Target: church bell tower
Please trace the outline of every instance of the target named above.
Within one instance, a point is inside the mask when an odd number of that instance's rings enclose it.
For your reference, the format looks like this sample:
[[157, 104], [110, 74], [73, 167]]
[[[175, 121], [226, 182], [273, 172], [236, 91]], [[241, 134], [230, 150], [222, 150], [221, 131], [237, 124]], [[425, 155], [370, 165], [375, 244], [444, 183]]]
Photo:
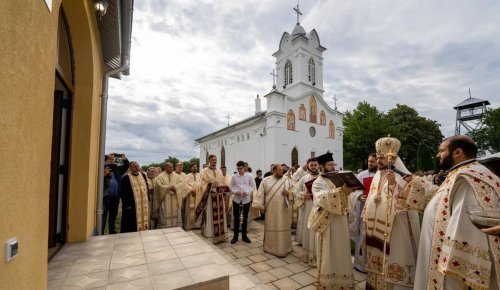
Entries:
[[277, 83], [277, 90], [281, 93], [292, 97], [297, 97], [310, 92], [315, 91], [318, 95], [323, 96], [323, 60], [322, 53], [327, 49], [320, 45], [320, 40], [318, 35], [314, 28], [311, 32], [306, 33], [305, 29], [300, 25], [299, 18], [301, 14], [298, 4], [294, 10], [297, 15], [297, 22], [291, 34], [284, 32], [280, 41], [279, 48], [273, 55], [276, 59]]

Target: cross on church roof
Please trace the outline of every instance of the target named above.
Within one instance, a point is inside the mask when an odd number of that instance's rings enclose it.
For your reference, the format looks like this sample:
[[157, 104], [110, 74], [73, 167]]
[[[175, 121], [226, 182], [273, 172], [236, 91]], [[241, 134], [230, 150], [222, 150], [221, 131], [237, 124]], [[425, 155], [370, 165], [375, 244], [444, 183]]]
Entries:
[[229, 114], [224, 118], [227, 118], [228, 122], [228, 125], [227, 126], [231, 125], [229, 123], [230, 118], [231, 118]]
[[278, 75], [276, 74], [274, 68], [272, 72], [269, 73], [273, 76], [273, 89], [276, 89], [276, 78]]
[[332, 98], [334, 101], [334, 110], [337, 110], [337, 101], [339, 99], [337, 99], [335, 94], [333, 98]]
[[302, 15], [301, 11], [300, 13], [299, 2], [295, 8], [293, 8], [293, 9], [297, 15], [297, 24], [301, 23], [299, 21], [299, 15]]

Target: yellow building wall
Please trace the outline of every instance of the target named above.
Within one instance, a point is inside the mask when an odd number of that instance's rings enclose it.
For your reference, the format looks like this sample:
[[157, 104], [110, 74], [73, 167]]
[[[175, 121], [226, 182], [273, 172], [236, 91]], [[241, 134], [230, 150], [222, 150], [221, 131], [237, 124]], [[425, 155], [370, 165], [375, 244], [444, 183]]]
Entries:
[[[17, 1], [0, 1], [0, 52], [0, 133], [0, 177], [2, 184], [0, 195], [0, 289], [45, 289], [47, 285], [48, 218], [52, 132], [52, 122], [55, 76], [57, 32], [60, 0], [53, 0], [51, 13], [43, 0], [21, 0]], [[75, 73], [70, 149], [70, 163], [68, 187], [68, 242], [87, 240], [94, 229], [97, 180], [97, 162], [98, 158], [100, 99], [103, 70], [102, 58], [95, 16], [91, 0], [64, 0], [62, 4], [66, 13], [74, 49]], [[4, 263], [5, 241], [16, 236], [19, 242], [19, 255], [8, 263]]]
[[92, 1], [84, 1], [64, 0], [62, 3], [70, 28], [74, 50], [75, 66], [75, 89], [73, 99], [73, 123], [71, 131], [69, 185], [68, 208], [68, 242], [86, 241], [93, 231], [95, 226], [96, 194], [97, 189], [99, 137], [100, 107], [100, 98], [102, 91], [102, 78], [103, 74], [102, 57], [100, 49], [100, 43], [95, 14], [93, 8]]

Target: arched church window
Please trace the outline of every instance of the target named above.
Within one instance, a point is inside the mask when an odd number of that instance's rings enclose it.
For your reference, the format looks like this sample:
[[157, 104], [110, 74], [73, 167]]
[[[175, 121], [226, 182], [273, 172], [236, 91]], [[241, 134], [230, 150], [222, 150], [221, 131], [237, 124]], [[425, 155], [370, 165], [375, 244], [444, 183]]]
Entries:
[[298, 151], [296, 147], [295, 146], [292, 150], [291, 155], [291, 164], [293, 165], [298, 164]]
[[335, 126], [333, 120], [330, 120], [329, 125], [329, 138], [333, 138], [331, 139], [335, 138]]
[[312, 56], [309, 60], [308, 65], [308, 72], [309, 82], [313, 83], [311, 84], [314, 85], [315, 85], [316, 81], [315, 80], [315, 64], [313, 59]]
[[321, 110], [320, 115], [320, 124], [322, 125], [326, 125], [326, 115], [324, 111], [325, 110]]
[[306, 110], [304, 105], [302, 103], [299, 107], [299, 120], [304, 120], [305, 122], [306, 118]]
[[207, 150], [206, 153], [206, 159], [205, 164], [208, 164], [209, 162], [209, 154]]
[[238, 134], [237, 138], [237, 142], [239, 142], [240, 141], [239, 136]]
[[312, 96], [309, 98], [309, 102], [310, 118], [310, 122], [315, 123], [317, 122], [317, 104], [315, 99], [314, 96]]
[[293, 83], [293, 73], [292, 64], [290, 60], [288, 60], [285, 65], [284, 72], [284, 82], [285, 86], [290, 84]]
[[295, 116], [293, 110], [290, 109], [287, 115], [287, 129], [290, 130], [295, 130]]
[[222, 146], [221, 153], [221, 167], [225, 166], [225, 150], [224, 146]]
[[247, 135], [247, 140], [249, 140], [250, 136], [248, 132]]

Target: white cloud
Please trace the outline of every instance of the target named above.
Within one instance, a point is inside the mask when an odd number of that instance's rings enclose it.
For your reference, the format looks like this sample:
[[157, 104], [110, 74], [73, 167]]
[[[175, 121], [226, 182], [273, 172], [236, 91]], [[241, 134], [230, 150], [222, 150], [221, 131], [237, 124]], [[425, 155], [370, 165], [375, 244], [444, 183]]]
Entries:
[[[198, 156], [198, 148], [193, 145], [195, 139], [227, 125], [226, 115], [230, 114], [232, 123], [253, 115], [255, 94], [265, 95], [270, 89], [273, 81], [269, 73], [273, 68], [275, 59], [271, 56], [277, 49], [282, 33], [293, 29], [295, 18], [292, 9], [295, 4], [289, 1], [194, 1], [172, 1], [153, 0], [135, 2], [134, 21], [130, 76], [111, 83], [108, 119], [107, 150], [127, 153], [130, 157], [144, 163], [160, 161], [170, 155], [185, 159]], [[354, 109], [359, 101], [366, 101], [385, 111], [400, 103], [416, 108], [419, 113], [440, 123], [444, 135], [452, 135], [455, 124], [455, 112], [452, 107], [467, 98], [469, 86], [475, 98], [488, 99], [494, 108], [499, 106], [500, 70], [500, 28], [496, 17], [500, 14], [500, 1], [418, 1], [361, 0], [357, 1], [303, 1], [301, 23], [308, 32], [315, 28], [327, 50], [324, 54], [325, 98], [333, 107], [332, 96], [337, 94], [339, 110]]]

